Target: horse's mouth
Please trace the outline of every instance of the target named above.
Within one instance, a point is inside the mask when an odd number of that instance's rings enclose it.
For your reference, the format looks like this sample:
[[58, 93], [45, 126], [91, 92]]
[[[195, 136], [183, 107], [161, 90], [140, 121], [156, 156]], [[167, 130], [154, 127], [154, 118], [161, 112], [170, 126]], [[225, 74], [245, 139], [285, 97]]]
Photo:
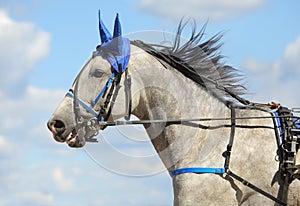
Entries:
[[85, 144], [85, 143], [84, 139], [80, 139], [77, 132], [75, 128], [74, 127], [72, 131], [69, 135], [68, 139], [66, 140], [67, 144], [71, 147], [80, 148], [84, 146]]
[[78, 136], [77, 132], [75, 128], [73, 128], [71, 134], [70, 132], [69, 136], [66, 141], [67, 141], [68, 144], [72, 142], [74, 142], [74, 139], [75, 141]]
[[56, 120], [52, 121], [48, 121], [47, 125], [53, 136], [56, 141], [61, 143], [65, 142], [71, 147], [80, 148], [84, 146], [86, 142], [86, 141], [91, 142], [97, 142], [97, 138], [92, 138], [98, 134], [98, 130], [102, 130], [106, 128], [105, 127], [97, 128], [98, 129], [86, 127], [82, 128], [78, 128], [73, 126], [64, 126], [66, 125], [61, 122], [63, 121]]

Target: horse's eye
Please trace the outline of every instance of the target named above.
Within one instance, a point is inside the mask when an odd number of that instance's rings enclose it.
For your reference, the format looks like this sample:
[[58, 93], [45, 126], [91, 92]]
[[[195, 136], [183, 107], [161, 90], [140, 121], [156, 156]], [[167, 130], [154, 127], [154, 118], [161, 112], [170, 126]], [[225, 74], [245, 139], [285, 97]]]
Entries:
[[103, 71], [99, 69], [95, 69], [93, 73], [92, 74], [93, 77], [99, 78], [105, 73]]

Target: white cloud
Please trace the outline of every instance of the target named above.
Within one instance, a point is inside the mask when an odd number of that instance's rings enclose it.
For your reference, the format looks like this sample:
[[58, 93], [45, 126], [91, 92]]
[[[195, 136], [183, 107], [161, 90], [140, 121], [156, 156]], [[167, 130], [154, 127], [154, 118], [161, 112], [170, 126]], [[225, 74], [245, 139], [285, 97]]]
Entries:
[[155, 13], [161, 16], [167, 17], [173, 19], [177, 19], [183, 17], [181, 16], [193, 17], [197, 19], [218, 21], [236, 15], [251, 11], [261, 7], [265, 4], [265, 0], [247, 0], [243, 1], [237, 0], [229, 0], [225, 1], [221, 0], [212, 0], [208, 1], [202, 0], [187, 0], [183, 1], [177, 0], [162, 0], [158, 1], [154, 0], [141, 0], [138, 5], [138, 9]]
[[0, 10], [0, 83], [0, 97], [5, 95], [12, 96], [19, 96], [23, 92], [22, 88], [26, 87], [27, 81], [28, 76], [30, 73], [40, 61], [48, 55], [50, 47], [50, 34], [41, 30], [37, 29], [35, 25], [31, 23], [25, 22], [18, 22], [10, 18], [5, 10]]
[[295, 42], [289, 44], [286, 49], [284, 54], [285, 60], [289, 63], [290, 67], [293, 71], [298, 72], [300, 75], [300, 35], [296, 40]]
[[5, 155], [10, 153], [12, 148], [12, 147], [11, 143], [6, 140], [4, 136], [0, 135], [0, 155]]
[[248, 59], [245, 63], [245, 67], [249, 76], [248, 80], [250, 85], [255, 93], [254, 97], [254, 101], [259, 101], [263, 102], [276, 101], [286, 106], [295, 107], [299, 106], [300, 104], [298, 88], [300, 88], [300, 58], [300, 36], [296, 41], [289, 44], [284, 51], [284, 55], [282, 59], [271, 62], [263, 62], [253, 59]]
[[66, 177], [64, 173], [62, 168], [55, 168], [53, 171], [53, 178], [59, 190], [63, 191], [64, 192], [72, 192], [74, 189], [75, 188], [73, 180], [69, 177], [71, 176]]

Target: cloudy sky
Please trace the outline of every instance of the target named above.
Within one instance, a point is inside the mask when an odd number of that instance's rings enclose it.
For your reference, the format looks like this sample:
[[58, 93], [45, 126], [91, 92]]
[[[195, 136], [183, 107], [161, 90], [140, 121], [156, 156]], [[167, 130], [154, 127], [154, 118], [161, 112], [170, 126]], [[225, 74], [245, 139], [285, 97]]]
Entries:
[[[112, 25], [116, 12], [120, 13], [124, 34], [141, 33], [148, 31], [158, 31], [173, 32], [182, 16], [196, 18], [199, 29], [208, 20], [206, 34], [208, 38], [220, 31], [225, 32], [221, 51], [227, 63], [241, 70], [245, 77], [245, 82], [249, 90], [248, 99], [263, 102], [276, 101], [290, 107], [300, 106], [300, 15], [298, 10], [300, 2], [296, 0], [282, 1], [254, 0], [231, 0], [227, 1], [213, 0], [208, 1], [198, 0], [163, 0], [101, 1], [86, 1], [80, 3], [64, 0], [0, 0], [0, 206], [13, 205], [80, 205], [172, 205], [172, 192], [171, 181], [161, 164], [143, 131], [139, 128], [130, 129], [126, 128], [108, 129], [99, 135], [102, 140], [98, 145], [90, 145], [85, 149], [71, 149], [67, 145], [54, 142], [46, 127], [46, 123], [79, 71], [99, 42], [97, 27], [97, 10], [101, 8], [103, 18], [107, 25]], [[116, 149], [133, 157], [148, 157], [124, 160], [112, 152], [111, 148]]]

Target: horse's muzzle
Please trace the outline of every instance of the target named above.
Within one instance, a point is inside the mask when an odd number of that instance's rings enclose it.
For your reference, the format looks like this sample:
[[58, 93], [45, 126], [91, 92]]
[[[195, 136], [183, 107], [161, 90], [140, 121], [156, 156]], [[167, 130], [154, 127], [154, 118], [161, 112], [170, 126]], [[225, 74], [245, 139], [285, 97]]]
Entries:
[[67, 137], [68, 136], [64, 137], [63, 134], [65, 131], [66, 130], [65, 125], [62, 121], [58, 120], [51, 120], [53, 121], [48, 121], [47, 124], [48, 129], [52, 132], [54, 139], [59, 142], [65, 142]]

